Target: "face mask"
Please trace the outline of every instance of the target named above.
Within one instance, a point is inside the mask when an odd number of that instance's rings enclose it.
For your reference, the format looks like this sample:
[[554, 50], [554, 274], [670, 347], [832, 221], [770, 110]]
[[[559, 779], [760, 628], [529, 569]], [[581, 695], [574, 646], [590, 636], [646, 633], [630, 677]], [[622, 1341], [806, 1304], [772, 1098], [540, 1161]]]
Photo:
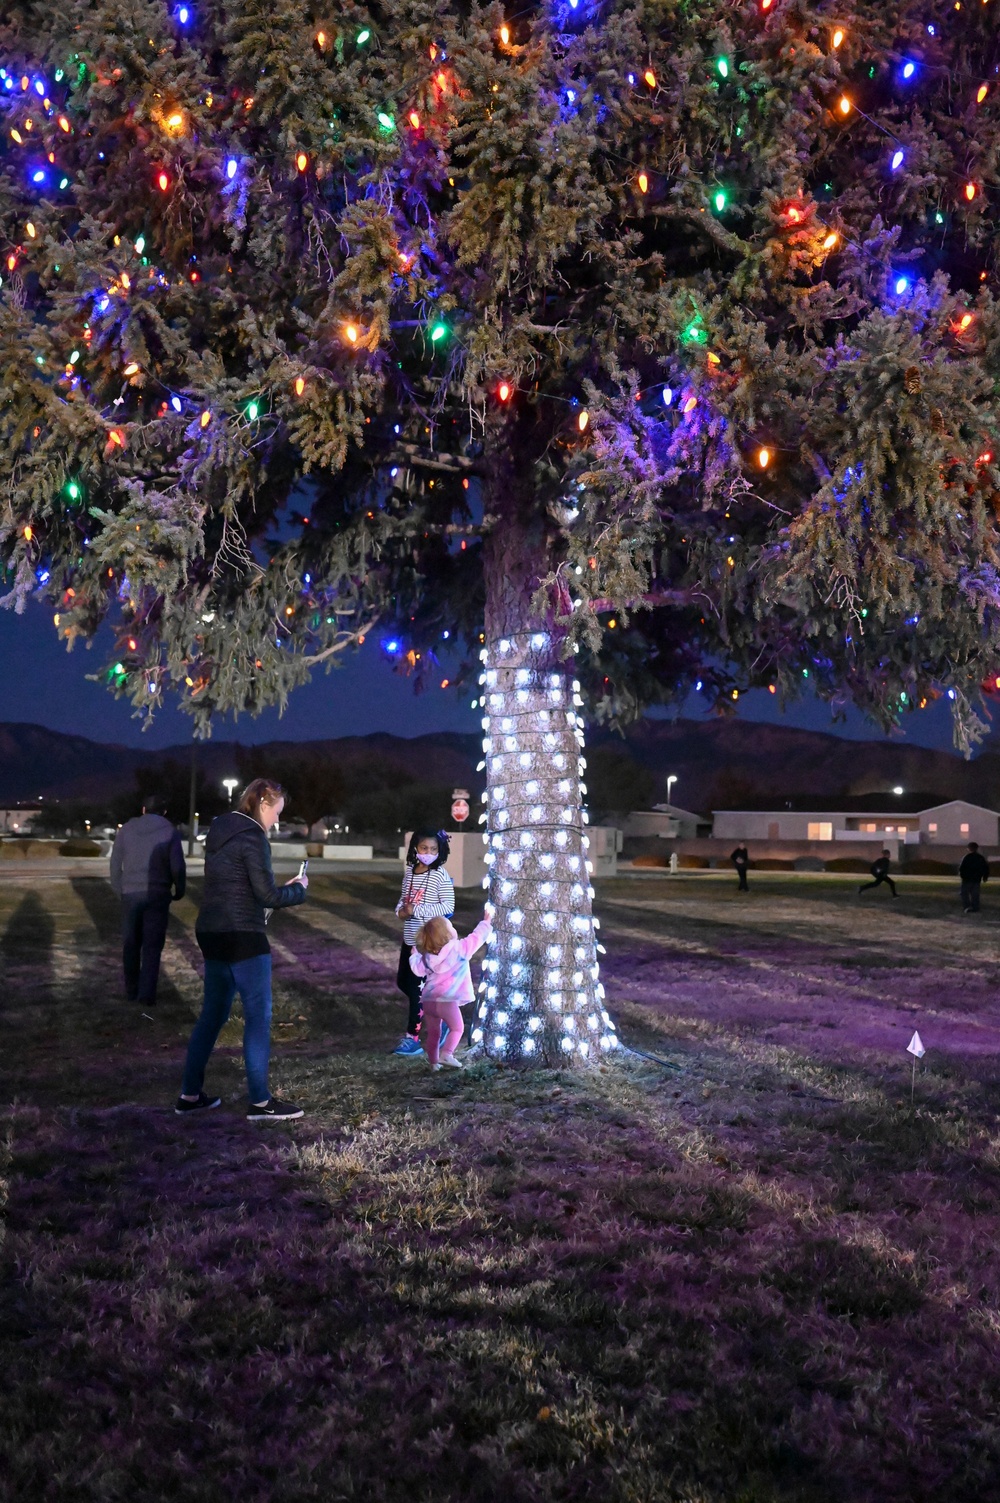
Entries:
[[418, 851], [416, 858], [419, 863], [426, 865], [430, 865], [438, 859], [438, 854], [434, 853], [435, 854], [419, 853]]

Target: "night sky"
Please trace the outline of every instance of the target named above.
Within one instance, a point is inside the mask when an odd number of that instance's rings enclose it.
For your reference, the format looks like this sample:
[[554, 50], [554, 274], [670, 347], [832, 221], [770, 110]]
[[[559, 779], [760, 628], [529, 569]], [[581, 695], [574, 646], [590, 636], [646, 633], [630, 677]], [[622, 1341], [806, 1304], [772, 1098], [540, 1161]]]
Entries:
[[[115, 700], [105, 688], [85, 677], [103, 666], [109, 646], [99, 640], [91, 652], [79, 646], [70, 654], [57, 639], [49, 610], [34, 604], [21, 618], [0, 609], [0, 721], [34, 723], [101, 741], [155, 748], [188, 740], [191, 720], [172, 709], [159, 713], [151, 729], [143, 732], [128, 702]], [[453, 691], [436, 690], [416, 696], [407, 680], [391, 671], [377, 644], [372, 641], [328, 676], [321, 672], [293, 696], [284, 718], [270, 710], [255, 720], [248, 717], [217, 723], [214, 735], [250, 744], [279, 738], [302, 740], [386, 731], [406, 737], [441, 730], [479, 732], [480, 715], [470, 707], [471, 691], [458, 700]], [[740, 710], [747, 719], [790, 724], [856, 738], [881, 739], [881, 735], [854, 711], [843, 724], [833, 725], [829, 708], [809, 698], [783, 716], [773, 698], [763, 691], [744, 696]], [[919, 745], [951, 750], [951, 728], [946, 706], [942, 703], [907, 718], [906, 740]], [[704, 715], [704, 700], [694, 695], [683, 712], [692, 719]]]

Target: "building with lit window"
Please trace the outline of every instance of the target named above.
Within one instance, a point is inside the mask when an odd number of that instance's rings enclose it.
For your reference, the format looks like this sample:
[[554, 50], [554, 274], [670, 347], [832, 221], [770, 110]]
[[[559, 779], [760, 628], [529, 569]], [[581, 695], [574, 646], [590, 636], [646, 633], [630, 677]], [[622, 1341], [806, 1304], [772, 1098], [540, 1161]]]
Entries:
[[880, 841], [889, 846], [956, 847], [975, 841], [985, 848], [997, 847], [999, 812], [961, 799], [944, 802], [929, 802], [926, 795], [882, 794], [845, 799], [838, 809], [821, 810], [791, 807], [767, 810], [713, 810], [713, 838], [721, 841], [839, 845], [847, 855], [852, 844], [867, 844]]

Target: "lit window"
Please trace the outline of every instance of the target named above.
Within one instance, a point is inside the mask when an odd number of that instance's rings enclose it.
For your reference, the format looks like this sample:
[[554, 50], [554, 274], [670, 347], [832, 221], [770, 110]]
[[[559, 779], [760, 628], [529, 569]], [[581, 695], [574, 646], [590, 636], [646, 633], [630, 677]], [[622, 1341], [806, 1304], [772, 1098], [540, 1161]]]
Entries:
[[832, 822], [808, 822], [808, 839], [811, 841], [831, 841], [833, 838], [833, 831]]
[[928, 832], [932, 834], [936, 834], [938, 830], [938, 826], [936, 822], [932, 822], [928, 824]]
[[970, 827], [968, 823], [962, 823], [960, 826], [960, 832], [964, 835], [969, 835]]

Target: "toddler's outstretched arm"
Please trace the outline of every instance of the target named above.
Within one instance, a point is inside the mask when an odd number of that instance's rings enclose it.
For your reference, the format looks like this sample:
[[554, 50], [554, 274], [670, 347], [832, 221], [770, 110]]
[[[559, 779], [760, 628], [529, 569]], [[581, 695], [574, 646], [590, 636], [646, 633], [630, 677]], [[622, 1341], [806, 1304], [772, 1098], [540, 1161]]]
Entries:
[[483, 919], [470, 934], [459, 942], [461, 953], [464, 959], [469, 960], [483, 944], [487, 942], [493, 933], [492, 925], [489, 919]]

